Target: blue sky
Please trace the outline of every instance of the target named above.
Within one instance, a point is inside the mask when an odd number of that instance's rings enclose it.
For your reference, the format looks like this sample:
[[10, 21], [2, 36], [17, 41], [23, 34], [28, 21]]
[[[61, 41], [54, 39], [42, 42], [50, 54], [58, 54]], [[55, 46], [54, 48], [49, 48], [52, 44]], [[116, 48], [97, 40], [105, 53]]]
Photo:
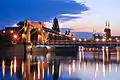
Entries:
[[51, 26], [52, 20], [55, 16], [56, 17], [58, 18], [60, 23], [59, 23], [61, 28], [70, 28], [74, 33], [83, 32], [91, 32], [93, 28], [95, 28], [97, 32], [101, 32], [102, 33], [105, 26], [105, 21], [108, 20], [109, 20], [112, 30], [112, 35], [118, 35], [120, 34], [119, 29], [118, 29], [120, 25], [119, 20], [120, 22], [120, 4], [119, 6], [120, 0], [3, 0], [1, 1], [0, 10], [0, 28], [4, 28], [4, 26], [11, 25], [13, 25], [22, 20], [29, 19], [32, 21], [42, 21], [46, 22], [46, 26], [47, 24], [50, 28]]

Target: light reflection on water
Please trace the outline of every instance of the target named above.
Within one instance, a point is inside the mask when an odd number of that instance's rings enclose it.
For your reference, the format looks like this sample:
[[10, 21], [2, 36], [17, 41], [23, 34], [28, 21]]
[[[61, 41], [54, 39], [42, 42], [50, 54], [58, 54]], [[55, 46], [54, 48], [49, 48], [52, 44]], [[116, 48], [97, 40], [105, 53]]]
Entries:
[[[120, 75], [120, 66], [118, 62], [120, 61], [120, 50], [118, 47], [116, 50], [116, 54], [112, 54], [114, 52], [110, 52], [109, 49], [109, 48], [102, 47], [104, 48], [98, 49], [98, 50], [102, 50], [98, 52], [94, 50], [97, 50], [95, 49], [91, 48], [85, 49], [82, 47], [83, 48], [79, 48], [78, 60], [64, 60], [60, 61], [59, 68], [58, 72], [59, 80], [67, 80], [71, 79], [76, 80], [119, 80], [120, 78], [119, 73]], [[31, 64], [30, 62], [30, 61], [25, 62], [23, 61], [19, 62], [15, 56], [14, 59], [10, 61], [10, 66], [6, 66], [6, 63], [3, 59], [2, 64], [0, 71], [0, 80], [43, 80], [41, 79], [48, 80], [52, 80], [52, 75], [56, 72], [55, 69], [55, 65], [48, 66], [48, 62], [47, 62], [43, 60], [38, 60], [38, 61]], [[116, 60], [116, 62], [112, 62], [112, 60]], [[31, 65], [33, 66], [31, 68], [30, 64]], [[111, 55], [109, 56], [110, 53]], [[101, 60], [102, 58], [102, 62]], [[52, 63], [54, 63], [53, 61]], [[87, 60], [88, 59], [90, 60]]]

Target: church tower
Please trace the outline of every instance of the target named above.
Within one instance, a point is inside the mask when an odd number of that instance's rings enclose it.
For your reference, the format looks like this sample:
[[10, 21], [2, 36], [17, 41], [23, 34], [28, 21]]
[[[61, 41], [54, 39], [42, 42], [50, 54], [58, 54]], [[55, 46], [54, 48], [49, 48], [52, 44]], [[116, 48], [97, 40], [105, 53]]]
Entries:
[[111, 39], [111, 33], [110, 24], [107, 20], [105, 26], [106, 26], [104, 30], [104, 38], [107, 42], [109, 39], [110, 37]]
[[55, 17], [53, 21], [53, 25], [52, 29], [55, 31], [60, 32], [59, 26], [58, 19]]

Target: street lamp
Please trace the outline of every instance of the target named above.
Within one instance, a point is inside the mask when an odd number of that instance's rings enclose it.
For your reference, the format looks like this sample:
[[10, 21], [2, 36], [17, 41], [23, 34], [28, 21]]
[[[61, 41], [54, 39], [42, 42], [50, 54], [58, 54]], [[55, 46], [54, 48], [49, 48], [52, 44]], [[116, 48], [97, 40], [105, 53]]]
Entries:
[[97, 37], [96, 41], [99, 42], [99, 39]]
[[5, 29], [4, 31], [3, 29], [3, 33], [6, 33]]
[[85, 47], [86, 45], [86, 43], [87, 39], [84, 39], [85, 43]]
[[99, 38], [98, 40], [98, 38], [96, 39], [97, 43], [97, 48], [98, 46]]
[[85, 43], [87, 40], [88, 39], [84, 39]]
[[75, 41], [77, 39], [73, 37], [73, 41]]
[[19, 37], [15, 34], [14, 33], [13, 37], [15, 40]]
[[83, 40], [79, 39], [80, 42]]
[[13, 31], [12, 29], [10, 32], [11, 34], [15, 32]]
[[76, 39], [74, 36], [73, 38], [74, 44], [76, 40]]

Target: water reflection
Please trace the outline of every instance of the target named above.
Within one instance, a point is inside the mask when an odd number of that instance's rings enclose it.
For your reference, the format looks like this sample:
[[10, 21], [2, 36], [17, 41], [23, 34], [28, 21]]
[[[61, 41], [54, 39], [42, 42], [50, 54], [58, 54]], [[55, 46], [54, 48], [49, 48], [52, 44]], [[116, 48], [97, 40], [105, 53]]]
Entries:
[[2, 75], [5, 76], [5, 61], [3, 59], [2, 64]]
[[10, 70], [10, 74], [12, 78], [13, 70], [13, 61], [11, 61]]
[[[78, 58], [75, 60], [71, 59], [59, 60], [60, 59], [54, 60], [47, 59], [43, 60], [39, 60], [35, 61], [27, 60], [26, 62], [22, 61], [18, 61], [16, 57], [14, 57], [14, 59], [10, 61], [10, 64], [8, 68], [7, 61], [6, 63], [3, 59], [1, 68], [2, 68], [0, 72], [1, 72], [2, 76], [0, 76], [0, 80], [5, 80], [3, 79], [7, 78], [7, 80], [13, 79], [11, 80], [18, 80], [15, 78], [18, 78], [20, 80], [56, 80], [59, 78], [59, 80], [66, 80], [64, 79], [70, 80], [71, 77], [74, 80], [110, 80], [119, 80], [120, 76], [119, 77], [120, 71], [120, 67], [119, 63], [120, 59], [120, 48], [112, 49], [114, 50], [110, 51], [109, 47], [101, 47], [100, 49], [94, 48], [86, 48], [80, 47], [79, 49]], [[23, 76], [20, 76], [21, 75]]]
[[70, 63], [69, 65], [69, 76], [70, 76], [72, 72], [71, 65]]

